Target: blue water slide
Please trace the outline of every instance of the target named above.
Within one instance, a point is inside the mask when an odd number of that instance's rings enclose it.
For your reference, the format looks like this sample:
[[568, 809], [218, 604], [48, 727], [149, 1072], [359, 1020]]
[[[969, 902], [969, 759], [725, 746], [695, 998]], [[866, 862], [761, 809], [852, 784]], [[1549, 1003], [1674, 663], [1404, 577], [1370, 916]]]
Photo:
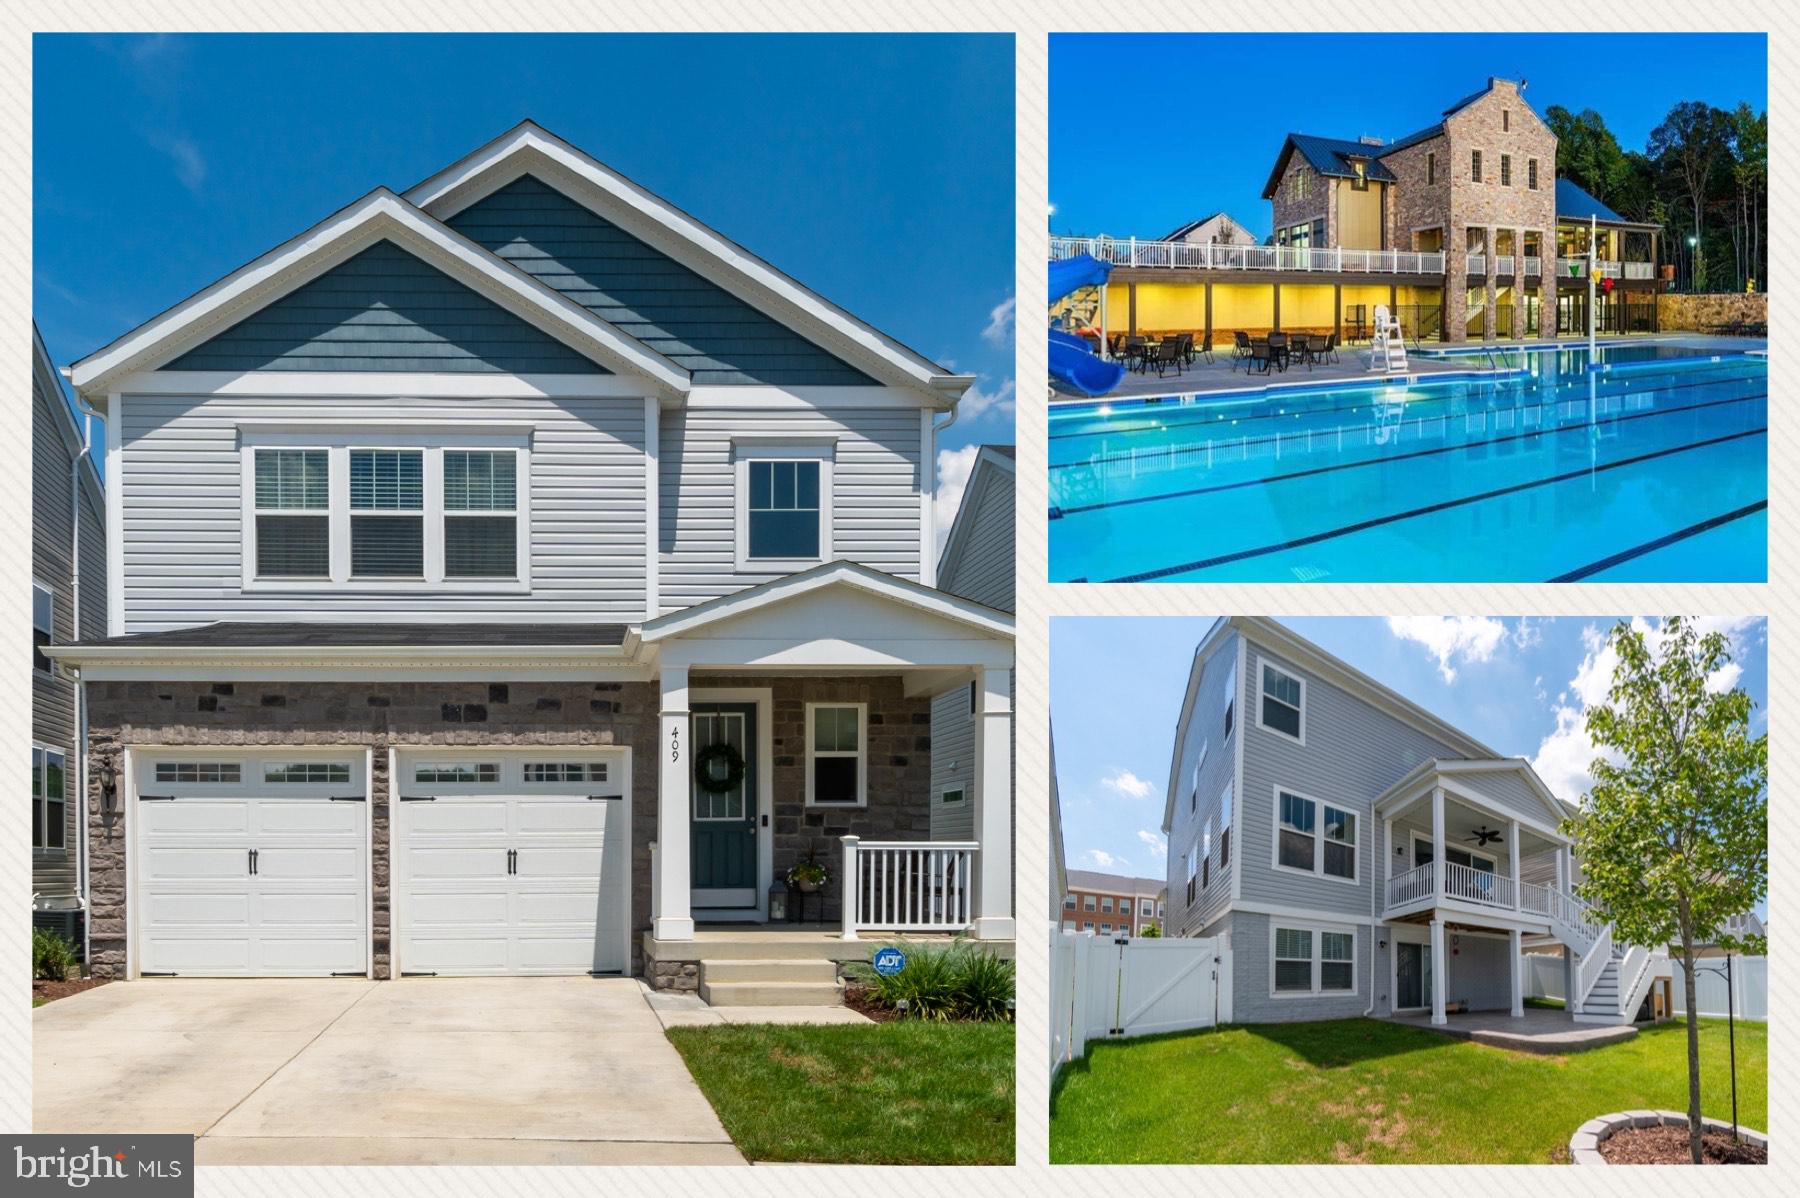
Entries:
[[[1050, 377], [1061, 387], [1092, 397], [1107, 395], [1116, 388], [1125, 375], [1125, 367], [1099, 357], [1085, 339], [1050, 328], [1048, 366]], [[1049, 268], [1049, 302], [1053, 303], [1084, 287], [1104, 285], [1113, 267], [1090, 256], [1083, 256], [1051, 262]]]

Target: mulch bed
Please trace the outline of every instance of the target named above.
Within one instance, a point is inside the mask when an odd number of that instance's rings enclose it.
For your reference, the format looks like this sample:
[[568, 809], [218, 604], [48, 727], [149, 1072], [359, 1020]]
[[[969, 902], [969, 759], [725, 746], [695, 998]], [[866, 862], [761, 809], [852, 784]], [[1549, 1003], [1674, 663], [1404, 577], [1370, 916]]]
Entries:
[[854, 983], [846, 983], [844, 995], [844, 1005], [856, 1011], [872, 1021], [879, 1022], [897, 1021], [902, 1017], [900, 1012], [879, 1002], [874, 997], [870, 987]]
[[108, 979], [98, 978], [79, 978], [62, 981], [33, 980], [33, 999], [48, 1001], [58, 999], [105, 984]]
[[[1599, 1149], [1604, 1158], [1612, 1165], [1647, 1164], [1691, 1164], [1688, 1127], [1666, 1125], [1622, 1130], [1603, 1141]], [[1703, 1164], [1767, 1164], [1767, 1149], [1746, 1143], [1733, 1143], [1729, 1134], [1709, 1132], [1702, 1134]]]

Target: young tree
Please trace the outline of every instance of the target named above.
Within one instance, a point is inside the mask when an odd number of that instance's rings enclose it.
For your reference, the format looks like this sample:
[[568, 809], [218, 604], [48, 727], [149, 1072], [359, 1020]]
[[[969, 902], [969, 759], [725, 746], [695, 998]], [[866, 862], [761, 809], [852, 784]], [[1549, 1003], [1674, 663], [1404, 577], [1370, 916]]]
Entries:
[[1155, 922], [1150, 922], [1143, 925], [1137, 934], [1139, 938], [1162, 938], [1162, 931], [1160, 925]]
[[1720, 672], [1731, 660], [1729, 642], [1721, 632], [1700, 634], [1689, 621], [1672, 616], [1650, 635], [1623, 622], [1612, 630], [1608, 641], [1619, 657], [1606, 702], [1589, 709], [1585, 726], [1596, 746], [1608, 753], [1590, 767], [1594, 781], [1576, 817], [1565, 824], [1584, 872], [1578, 893], [1612, 920], [1617, 944], [1678, 946], [1685, 973], [1690, 1151], [1695, 1164], [1701, 1161], [1700, 1085], [1695, 966], [1697, 945], [1712, 943], [1734, 951], [1765, 952], [1762, 938], [1737, 937], [1727, 930], [1728, 919], [1751, 909], [1767, 892], [1767, 735], [1750, 736], [1751, 699], [1743, 690], [1719, 686]]

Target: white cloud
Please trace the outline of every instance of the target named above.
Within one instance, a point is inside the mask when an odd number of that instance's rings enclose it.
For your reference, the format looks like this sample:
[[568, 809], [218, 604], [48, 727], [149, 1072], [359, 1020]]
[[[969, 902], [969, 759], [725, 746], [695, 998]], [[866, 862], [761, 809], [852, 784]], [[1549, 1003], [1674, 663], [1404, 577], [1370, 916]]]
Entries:
[[981, 335], [989, 343], [1004, 347], [1011, 341], [1016, 305], [1016, 297], [1009, 297], [991, 310], [989, 320]]
[[1387, 622], [1390, 632], [1398, 638], [1419, 643], [1436, 659], [1440, 673], [1446, 683], [1453, 683], [1457, 675], [1455, 664], [1473, 664], [1489, 661], [1508, 635], [1504, 622], [1486, 617], [1389, 617]]
[[1090, 849], [1084, 854], [1084, 859], [1087, 864], [1102, 870], [1119, 869], [1127, 867], [1128, 863], [1126, 859], [1098, 849]]
[[[1544, 738], [1531, 764], [1551, 791], [1567, 801], [1577, 802], [1592, 784], [1591, 764], [1601, 754], [1584, 728], [1587, 709], [1606, 702], [1619, 656], [1608, 640], [1610, 630], [1589, 624], [1581, 633], [1585, 654], [1567, 690], [1559, 693], [1554, 707], [1557, 728]], [[1735, 646], [1743, 644], [1745, 634], [1757, 624], [1756, 617], [1698, 617], [1690, 620], [1702, 635], [1717, 630], [1731, 637]], [[1707, 679], [1706, 687], [1710, 693], [1721, 693], [1735, 687], [1743, 672], [1738, 662], [1727, 663]], [[1660, 620], [1632, 619], [1632, 627], [1644, 635], [1652, 656], [1659, 651], [1663, 637]]]
[[1011, 413], [1015, 410], [1015, 382], [1010, 378], [1001, 382], [998, 387], [990, 390], [984, 386], [985, 378], [977, 378], [960, 399], [957, 406], [959, 419], [973, 421], [992, 411]]
[[1150, 796], [1154, 789], [1151, 783], [1143, 779], [1128, 769], [1119, 769], [1110, 775], [1102, 779], [1102, 786], [1124, 797], [1135, 799], [1143, 799]]
[[975, 462], [981, 447], [975, 443], [954, 450], [939, 449], [937, 467], [938, 480], [934, 498], [934, 512], [937, 540], [936, 551], [941, 554], [965, 492]]
[[1158, 832], [1146, 829], [1140, 829], [1136, 834], [1139, 841], [1144, 844], [1154, 859], [1160, 862], [1166, 862], [1167, 856], [1167, 845], [1162, 835]]
[[177, 178], [188, 190], [198, 192], [207, 174], [207, 164], [198, 146], [186, 135], [169, 135], [159, 132], [151, 135], [150, 140], [152, 146], [172, 160]]

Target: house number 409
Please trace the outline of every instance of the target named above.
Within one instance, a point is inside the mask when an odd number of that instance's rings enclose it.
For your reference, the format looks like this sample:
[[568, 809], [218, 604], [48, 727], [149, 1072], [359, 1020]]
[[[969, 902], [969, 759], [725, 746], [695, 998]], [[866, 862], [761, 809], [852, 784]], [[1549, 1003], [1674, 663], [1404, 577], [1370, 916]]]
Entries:
[[671, 727], [670, 742], [671, 762], [680, 762], [680, 745], [679, 726]]

